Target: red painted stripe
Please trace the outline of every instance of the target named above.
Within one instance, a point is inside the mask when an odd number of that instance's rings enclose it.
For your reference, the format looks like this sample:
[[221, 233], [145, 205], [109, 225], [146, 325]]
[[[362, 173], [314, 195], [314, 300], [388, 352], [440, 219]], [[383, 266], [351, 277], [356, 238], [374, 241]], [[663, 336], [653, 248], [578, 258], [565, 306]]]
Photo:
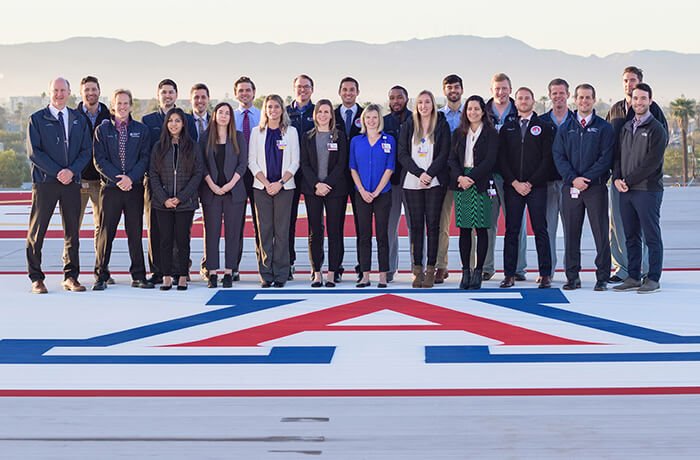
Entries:
[[0, 390], [0, 397], [432, 397], [477, 396], [592, 396], [615, 395], [691, 395], [700, 394], [700, 387], [614, 387], [592, 388], [501, 388], [471, 389], [467, 388], [443, 389], [317, 389], [313, 390], [293, 389], [268, 390], [115, 390]]

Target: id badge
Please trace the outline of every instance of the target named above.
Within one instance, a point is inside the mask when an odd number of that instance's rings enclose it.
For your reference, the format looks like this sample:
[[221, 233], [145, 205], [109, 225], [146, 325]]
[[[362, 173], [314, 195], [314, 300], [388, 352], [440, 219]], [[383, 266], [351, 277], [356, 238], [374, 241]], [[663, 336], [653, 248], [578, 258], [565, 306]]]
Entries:
[[279, 140], [275, 142], [278, 149], [283, 150], [287, 147], [287, 142], [283, 140]]
[[426, 157], [428, 153], [428, 149], [426, 146], [422, 145], [421, 144], [418, 148], [418, 155], [420, 158], [424, 158]]
[[570, 195], [572, 199], [577, 199], [579, 198], [580, 190], [574, 187], [571, 187], [570, 190]]
[[385, 154], [387, 154], [391, 153], [391, 144], [387, 143], [382, 143], [382, 148]]
[[328, 142], [327, 147], [329, 152], [333, 151], [337, 151], [338, 149], [338, 144], [333, 142], [329, 143]]

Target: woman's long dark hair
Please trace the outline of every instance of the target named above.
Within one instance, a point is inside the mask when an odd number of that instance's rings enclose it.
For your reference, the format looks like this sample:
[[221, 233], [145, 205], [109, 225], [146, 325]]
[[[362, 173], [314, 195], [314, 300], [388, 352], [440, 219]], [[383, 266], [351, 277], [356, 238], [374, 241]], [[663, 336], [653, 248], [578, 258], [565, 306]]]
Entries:
[[164, 121], [154, 164], [159, 172], [163, 171], [165, 158], [168, 152], [172, 147], [172, 136], [169, 131], [167, 125], [172, 116], [177, 115], [182, 121], [182, 129], [180, 133], [178, 142], [179, 146], [178, 164], [185, 173], [190, 174], [194, 167], [195, 160], [194, 143], [189, 135], [187, 119], [185, 112], [181, 108], [174, 107], [167, 112]]
[[493, 127], [493, 123], [491, 119], [491, 115], [486, 108], [486, 104], [481, 96], [477, 95], [471, 95], [464, 103], [462, 113], [460, 120], [459, 130], [462, 135], [467, 136], [470, 126], [470, 122], [467, 115], [467, 109], [469, 101], [474, 101], [478, 102], [481, 109], [483, 113], [482, 120], [483, 125], [489, 128]]
[[215, 106], [212, 115], [207, 131], [208, 133], [206, 146], [208, 151], [214, 151], [218, 142], [218, 130], [217, 113], [220, 108], [227, 107], [230, 114], [230, 119], [226, 129], [227, 133], [227, 137], [226, 141], [231, 141], [233, 146], [233, 151], [237, 156], [239, 153], [239, 149], [237, 137], [236, 125], [233, 108], [228, 102], [221, 102]]

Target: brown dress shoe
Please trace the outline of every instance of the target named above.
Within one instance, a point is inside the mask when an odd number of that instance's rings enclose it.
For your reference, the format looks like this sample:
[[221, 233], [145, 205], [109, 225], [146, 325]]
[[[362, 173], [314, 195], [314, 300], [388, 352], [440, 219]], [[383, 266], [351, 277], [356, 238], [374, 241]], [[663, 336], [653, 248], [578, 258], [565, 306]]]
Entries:
[[86, 288], [80, 284], [77, 280], [71, 277], [69, 277], [62, 283], [64, 290], [66, 290], [74, 292], [82, 292], [86, 290]]
[[541, 276], [538, 288], [544, 289], [545, 288], [551, 288], [551, 277], [549, 276]]
[[443, 284], [445, 279], [449, 276], [448, 270], [446, 269], [438, 268], [435, 274], [434, 280], [434, 284]]
[[35, 294], [46, 294], [48, 291], [43, 281], [44, 280], [37, 280], [32, 283], [32, 288], [31, 292]]

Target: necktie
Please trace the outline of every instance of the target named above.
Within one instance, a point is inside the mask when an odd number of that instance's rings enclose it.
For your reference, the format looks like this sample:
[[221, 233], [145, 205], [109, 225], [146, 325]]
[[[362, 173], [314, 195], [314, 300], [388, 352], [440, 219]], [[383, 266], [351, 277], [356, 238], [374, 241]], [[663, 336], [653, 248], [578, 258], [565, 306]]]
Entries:
[[521, 126], [520, 125], [521, 133], [521, 139], [524, 139], [526, 133], [529, 120], [527, 119], [522, 119], [520, 120]]
[[349, 138], [352, 125], [353, 114], [352, 110], [348, 109], [347, 108], [345, 115], [345, 120], [346, 136]]
[[580, 120], [582, 121], [580, 122], [583, 129], [584, 128], [586, 127], [586, 120], [585, 118]]
[[63, 112], [59, 111], [58, 115], [58, 119], [60, 127], [60, 138], [63, 142], [65, 151], [67, 154], [68, 148], [68, 141], [66, 133], [66, 127], [64, 119]]
[[242, 127], [244, 136], [246, 140], [246, 143], [249, 143], [251, 132], [250, 119], [249, 114], [249, 110], [247, 109], [243, 111], [243, 115], [244, 113]]
[[203, 120], [200, 116], [200, 118], [197, 118], [197, 125], [198, 137], [197, 135], [198, 140], [200, 139], [203, 133], [205, 128], [204, 127]]
[[121, 165], [122, 173], [125, 173], [125, 160], [126, 154], [127, 132], [126, 123], [121, 123], [118, 127], [118, 138], [119, 156]]

